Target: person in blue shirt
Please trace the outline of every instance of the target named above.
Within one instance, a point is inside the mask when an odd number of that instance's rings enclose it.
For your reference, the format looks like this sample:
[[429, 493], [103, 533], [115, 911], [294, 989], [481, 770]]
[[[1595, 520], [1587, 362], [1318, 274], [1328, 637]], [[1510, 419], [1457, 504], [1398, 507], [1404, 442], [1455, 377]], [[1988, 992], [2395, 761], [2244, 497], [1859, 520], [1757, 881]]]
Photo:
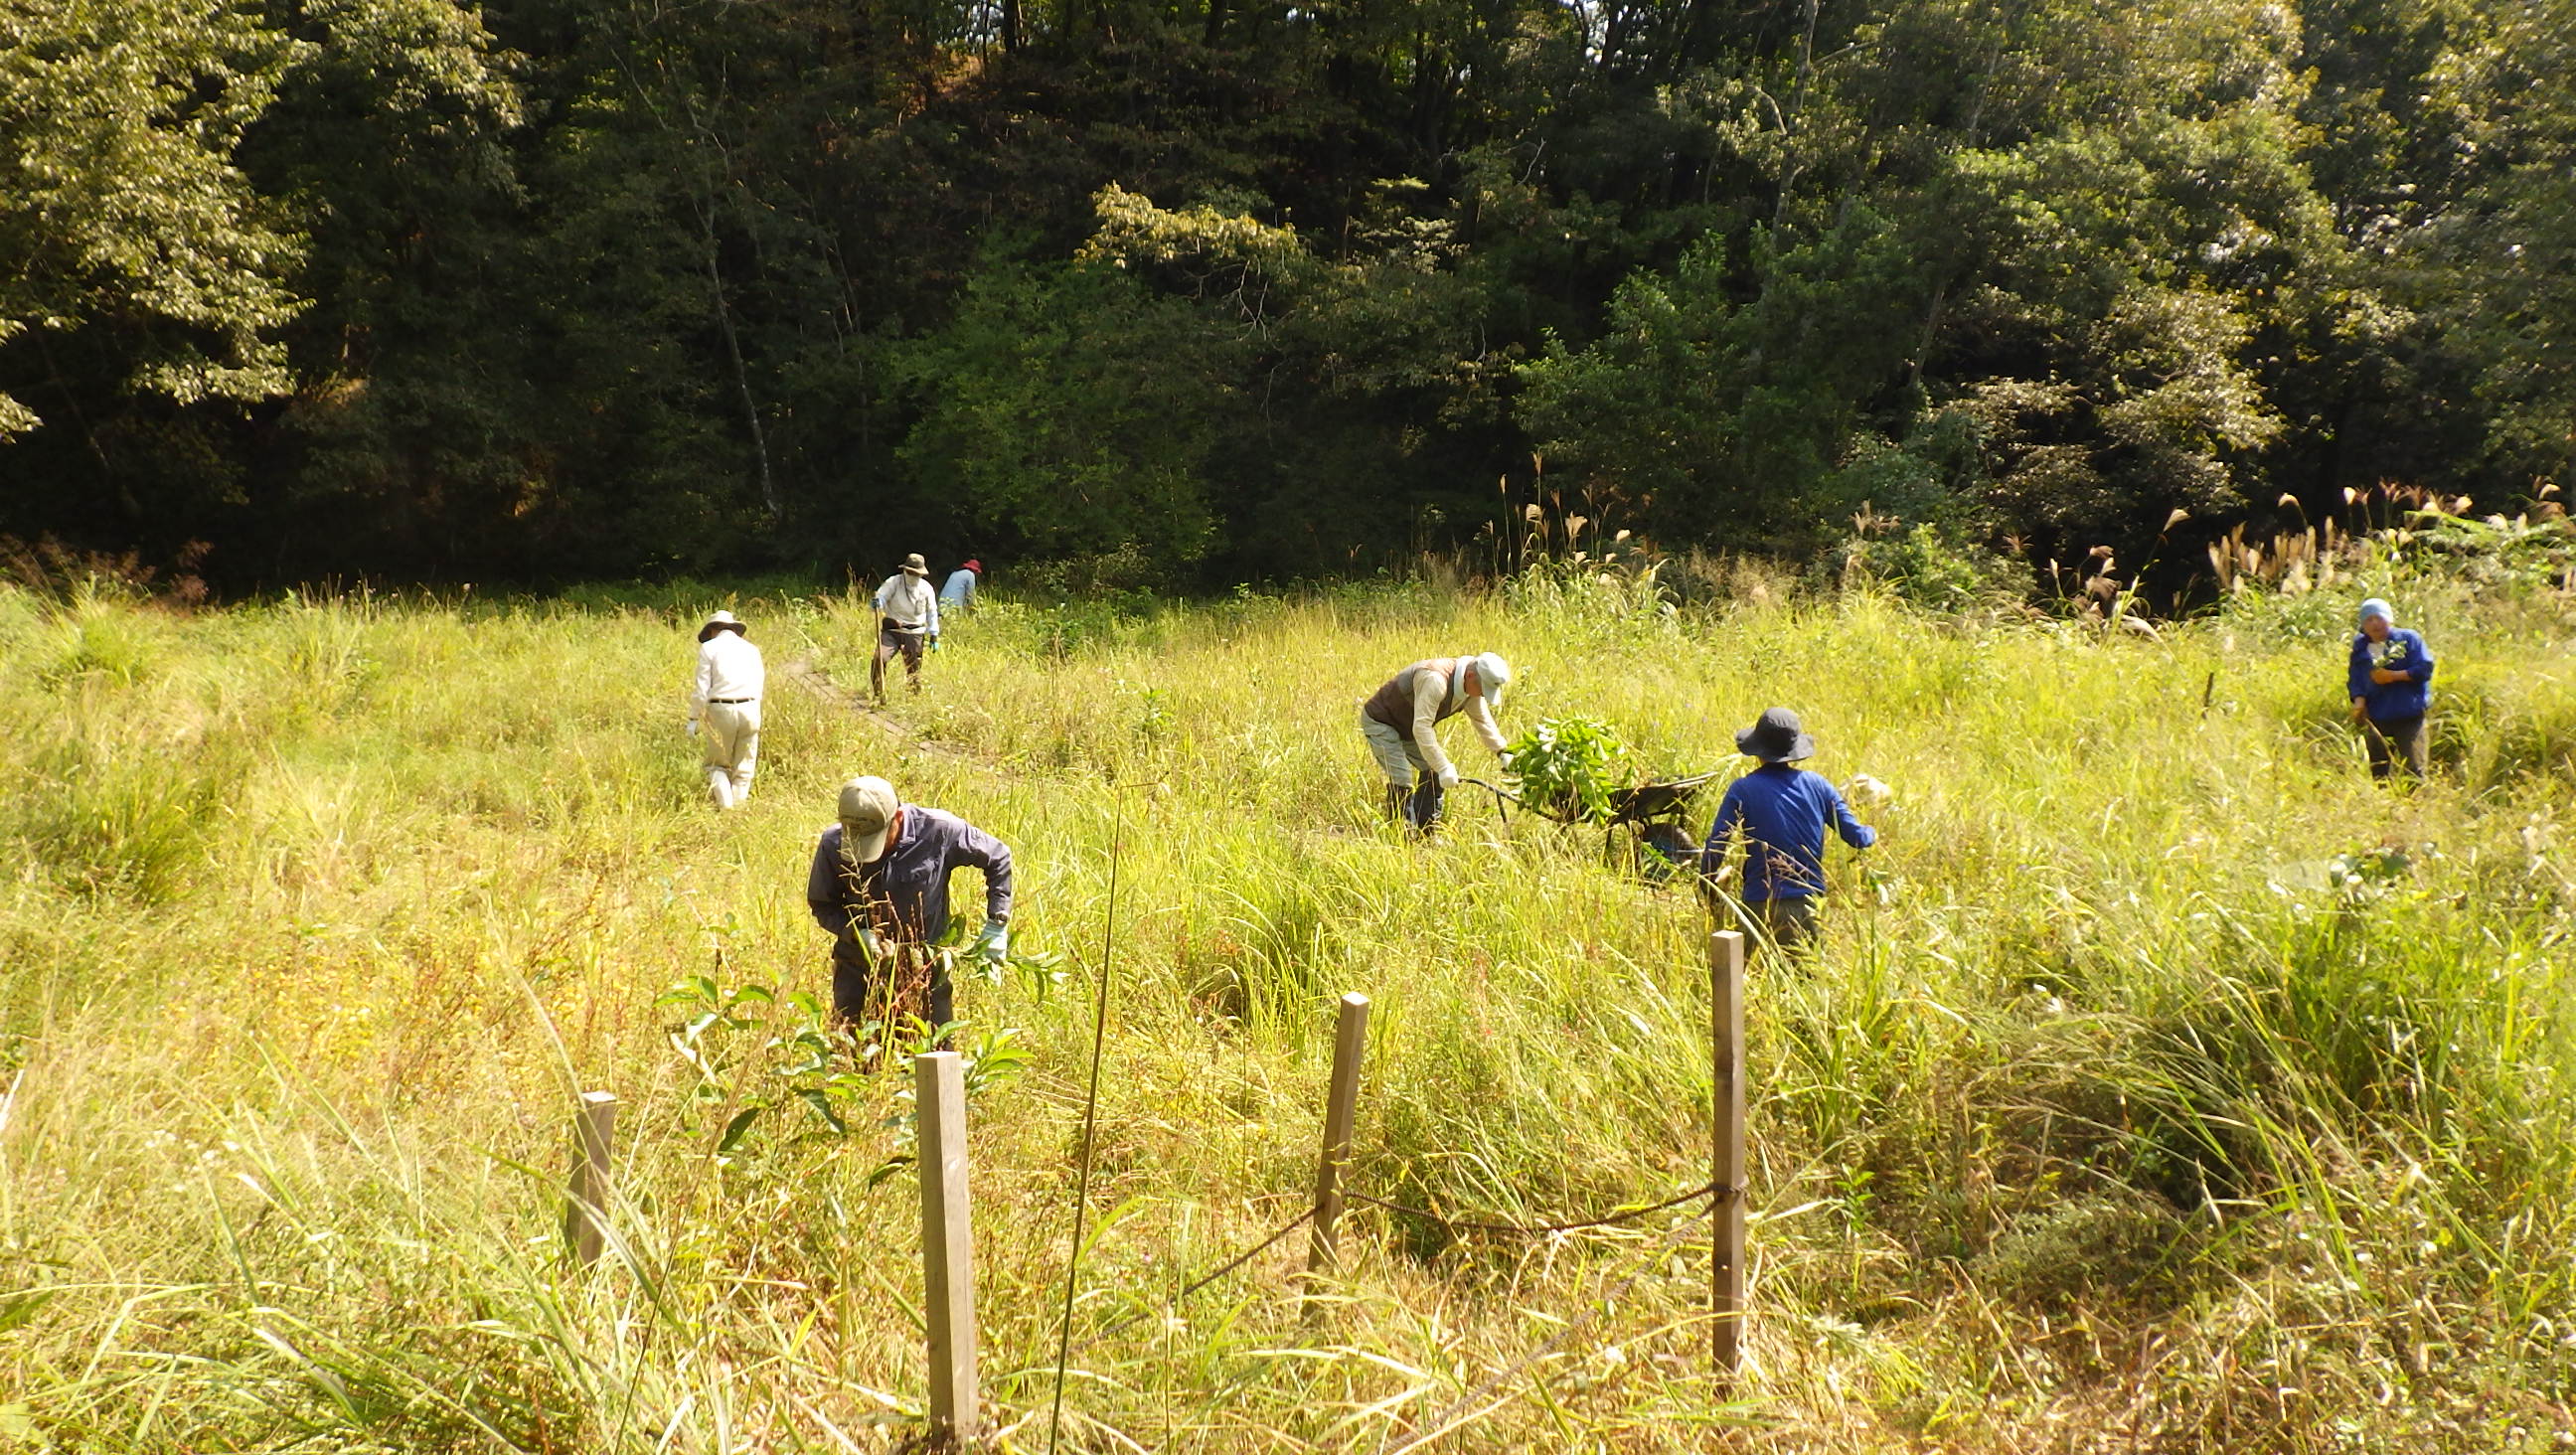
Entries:
[[[1754, 727], [1736, 735], [1739, 751], [1761, 760], [1761, 766], [1735, 781], [1726, 791], [1702, 849], [1701, 870], [1711, 883], [1722, 877], [1734, 845], [1740, 840], [1745, 850], [1740, 898], [1748, 917], [1774, 943], [1786, 949], [1809, 941], [1815, 933], [1817, 902], [1824, 892], [1823, 854], [1829, 825], [1856, 850], [1875, 844], [1876, 832], [1855, 817], [1840, 791], [1822, 775], [1793, 766], [1814, 754], [1814, 743], [1792, 710], [1776, 707], [1763, 712]], [[1865, 780], [1867, 787], [1883, 795], [1875, 780]]]
[[2385, 780], [2394, 771], [2396, 755], [2402, 754], [2408, 772], [2419, 781], [2428, 773], [2424, 727], [2435, 663], [2420, 633], [2395, 626], [2391, 605], [2375, 597], [2362, 603], [2348, 666], [2348, 692], [2353, 720], [2362, 726], [2373, 777]]
[[947, 577], [939, 592], [939, 602], [943, 614], [962, 614], [971, 610], [975, 603], [982, 569], [981, 560], [969, 559]]

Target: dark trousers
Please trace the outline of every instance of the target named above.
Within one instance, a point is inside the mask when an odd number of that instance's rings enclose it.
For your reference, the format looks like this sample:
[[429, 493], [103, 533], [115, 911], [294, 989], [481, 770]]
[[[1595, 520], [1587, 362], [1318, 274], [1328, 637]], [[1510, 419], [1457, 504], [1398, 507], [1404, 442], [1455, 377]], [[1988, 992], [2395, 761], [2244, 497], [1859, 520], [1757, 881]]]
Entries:
[[904, 630], [885, 622], [881, 628], [871, 667], [872, 690], [880, 697], [884, 692], [884, 674], [887, 663], [898, 654], [904, 658], [911, 687], [917, 693], [920, 689], [920, 673], [926, 632]]
[[1436, 775], [1424, 773], [1410, 790], [1390, 785], [1386, 791], [1387, 812], [1392, 819], [1420, 833], [1428, 834], [1436, 831], [1443, 812], [1445, 792]]
[[1402, 816], [1417, 832], [1430, 833], [1436, 828], [1441, 818], [1445, 800], [1445, 789], [1436, 774], [1424, 774], [1406, 801]]
[[926, 1006], [913, 997], [897, 997], [898, 1004], [885, 1005], [886, 989], [854, 936], [835, 939], [832, 955], [833, 1016], [836, 1022], [863, 1025], [879, 1014], [919, 1014], [935, 1028], [953, 1020], [953, 985], [946, 956], [925, 950], [919, 953], [934, 955], [933, 979], [927, 989]]
[[2418, 780], [2428, 775], [2428, 764], [2423, 715], [2397, 719], [2364, 721], [2364, 738], [2373, 778], [2385, 779], [2391, 776], [2401, 755], [2406, 769]]
[[1801, 895], [1746, 902], [1745, 909], [1755, 927], [1781, 949], [1790, 950], [1812, 942], [1816, 933], [1819, 896]]

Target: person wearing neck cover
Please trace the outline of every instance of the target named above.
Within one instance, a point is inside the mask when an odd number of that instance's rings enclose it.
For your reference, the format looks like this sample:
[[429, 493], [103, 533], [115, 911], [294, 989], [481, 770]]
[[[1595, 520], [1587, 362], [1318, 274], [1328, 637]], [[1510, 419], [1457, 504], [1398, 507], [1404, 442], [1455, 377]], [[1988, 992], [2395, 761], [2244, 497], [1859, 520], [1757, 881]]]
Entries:
[[[1764, 711], [1754, 727], [1737, 734], [1738, 751], [1761, 761], [1759, 767], [1729, 785], [1702, 849], [1701, 868], [1711, 886], [1726, 876], [1731, 850], [1740, 842], [1744, 853], [1740, 899], [1747, 918], [1772, 943], [1786, 950], [1811, 941], [1816, 932], [1818, 903], [1825, 892], [1823, 859], [1829, 827], [1854, 849], [1867, 849], [1876, 842], [1876, 831], [1855, 818], [1842, 793], [1822, 775], [1795, 766], [1814, 755], [1815, 745], [1792, 710], [1777, 707]], [[1854, 786], [1870, 802], [1885, 802], [1888, 790], [1875, 779], [1862, 774]]]
[[888, 662], [898, 655], [904, 658], [910, 690], [917, 694], [921, 689], [920, 671], [925, 644], [935, 646], [941, 629], [938, 596], [929, 583], [925, 559], [917, 553], [908, 556], [901, 568], [882, 583], [872, 599], [879, 618], [878, 641], [871, 664], [872, 694], [881, 702], [885, 697], [884, 674]]

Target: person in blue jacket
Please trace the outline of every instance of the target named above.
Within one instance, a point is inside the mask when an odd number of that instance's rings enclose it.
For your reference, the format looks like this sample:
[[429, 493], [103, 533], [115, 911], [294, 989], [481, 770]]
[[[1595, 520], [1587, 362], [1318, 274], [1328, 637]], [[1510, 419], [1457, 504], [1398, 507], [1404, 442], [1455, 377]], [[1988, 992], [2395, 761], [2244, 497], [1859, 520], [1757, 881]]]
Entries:
[[2376, 597], [2361, 603], [2357, 632], [2349, 655], [2348, 686], [2353, 720], [2362, 726], [2373, 777], [2386, 779], [2394, 772], [2396, 755], [2402, 754], [2407, 771], [2418, 780], [2428, 773], [2424, 727], [2436, 663], [2420, 633], [2395, 626], [2391, 606]]
[[[1762, 761], [1759, 767], [1729, 785], [1702, 848], [1701, 869], [1711, 882], [1721, 878], [1736, 841], [1745, 848], [1740, 898], [1750, 919], [1776, 944], [1786, 949], [1813, 939], [1818, 901], [1824, 893], [1823, 854], [1829, 825], [1854, 849], [1866, 849], [1876, 842], [1876, 832], [1855, 817], [1840, 791], [1822, 775], [1794, 766], [1814, 754], [1814, 743], [1793, 711], [1776, 707], [1763, 712], [1755, 726], [1736, 735], [1739, 750]], [[1884, 789], [1870, 779], [1867, 786], [1883, 794]]]

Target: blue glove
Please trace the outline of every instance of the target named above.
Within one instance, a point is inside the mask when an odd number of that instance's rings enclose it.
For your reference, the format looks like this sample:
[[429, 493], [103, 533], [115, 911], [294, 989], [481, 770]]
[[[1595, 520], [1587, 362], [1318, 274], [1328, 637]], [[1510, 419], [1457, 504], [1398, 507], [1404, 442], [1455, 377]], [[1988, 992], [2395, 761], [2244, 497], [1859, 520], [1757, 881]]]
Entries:
[[927, 649], [934, 652], [939, 649], [940, 637], [936, 634], [931, 634], [927, 640]]
[[988, 919], [977, 936], [970, 951], [970, 957], [997, 965], [1007, 961], [1009, 938], [1007, 926], [999, 921]]

